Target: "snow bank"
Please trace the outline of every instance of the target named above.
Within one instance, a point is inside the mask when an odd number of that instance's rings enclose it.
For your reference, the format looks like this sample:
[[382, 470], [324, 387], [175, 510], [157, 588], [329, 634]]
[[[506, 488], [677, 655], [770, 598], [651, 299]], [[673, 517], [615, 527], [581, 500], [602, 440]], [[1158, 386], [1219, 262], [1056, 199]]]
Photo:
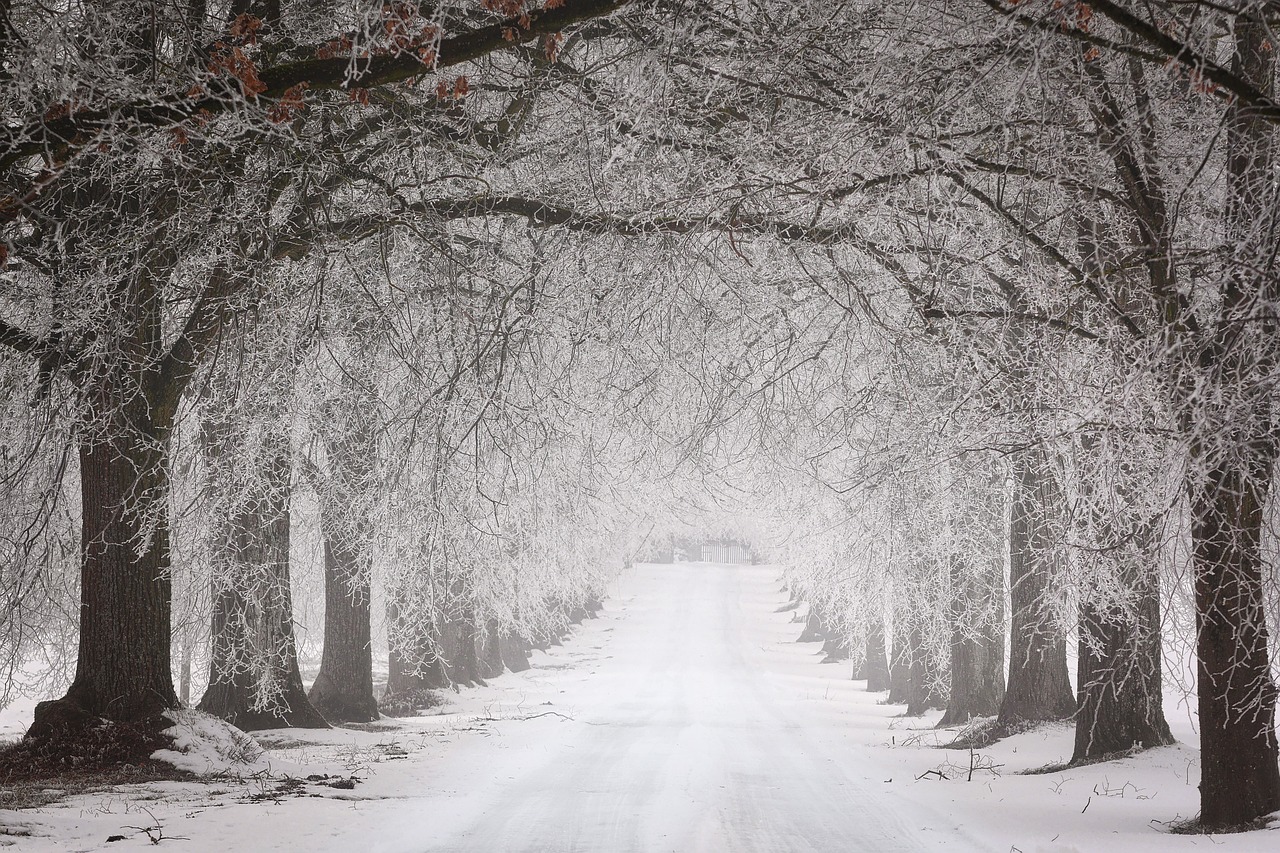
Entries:
[[153, 759], [168, 763], [180, 770], [203, 776], [221, 775], [239, 777], [269, 771], [269, 766], [265, 752], [250, 736], [219, 718], [194, 710], [172, 710], [165, 715], [175, 724], [162, 732], [173, 740], [175, 748], [157, 750], [151, 755]]

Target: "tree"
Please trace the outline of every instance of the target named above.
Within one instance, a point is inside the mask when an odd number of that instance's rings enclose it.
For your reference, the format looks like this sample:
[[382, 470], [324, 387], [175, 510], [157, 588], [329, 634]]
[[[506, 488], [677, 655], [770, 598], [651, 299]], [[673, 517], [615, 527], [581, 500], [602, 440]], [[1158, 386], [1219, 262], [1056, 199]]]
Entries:
[[[294, 360], [275, 351], [257, 357], [242, 351], [239, 359], [228, 358], [218, 366], [224, 368], [206, 380], [201, 431], [206, 487], [213, 496], [207, 514], [213, 529], [209, 536], [212, 561], [212, 648], [208, 685], [198, 709], [223, 718], [245, 731], [283, 726], [327, 728], [327, 723], [307, 698], [298, 666], [290, 574], [290, 535], [293, 458], [288, 426]], [[249, 370], [249, 363], [266, 360], [266, 371]]]
[[245, 730], [280, 727], [327, 727], [326, 721], [308, 700], [298, 667], [289, 574], [290, 502], [292, 459], [287, 436], [268, 434], [264, 460], [242, 452], [246, 444], [243, 435], [234, 437], [234, 425], [206, 423], [209, 462], [214, 475], [233, 481], [238, 466], [250, 466], [250, 502], [219, 517], [223, 524], [219, 563], [214, 572], [212, 635], [213, 646], [208, 687], [198, 707]]
[[[1202, 747], [1201, 824], [1209, 829], [1243, 825], [1280, 805], [1280, 775], [1274, 731], [1275, 687], [1269, 667], [1265, 622], [1262, 618], [1261, 509], [1272, 486], [1276, 451], [1271, 420], [1275, 389], [1265, 378], [1277, 358], [1273, 323], [1263, 306], [1275, 304], [1274, 235], [1267, 230], [1274, 212], [1274, 188], [1267, 178], [1275, 148], [1274, 65], [1265, 4], [1248, 2], [1214, 9], [1211, 16], [1167, 2], [1137, 10], [1105, 0], [1087, 5], [1102, 15], [1097, 22], [1071, 12], [1064, 21], [1041, 9], [1025, 13], [998, 2], [988, 3], [1019, 26], [1080, 45], [1076, 54], [1088, 63], [1106, 57], [1128, 64], [1133, 80], [1139, 63], [1180, 65], [1187, 77], [1164, 86], [1167, 95], [1153, 102], [1146, 86], [1137, 87], [1130, 103], [1102, 102], [1097, 114], [1109, 155], [1138, 224], [1137, 251], [1147, 278], [1139, 300], [1130, 282], [1076, 276], [1086, 287], [1097, 284], [1098, 308], [1138, 343], [1127, 347], [1130, 369], [1154, 371], [1180, 443], [1187, 448], [1186, 470], [1197, 608], [1197, 679]], [[1174, 104], [1174, 91], [1200, 96], [1190, 107], [1212, 138], [1190, 137], [1199, 152], [1190, 163], [1180, 153], [1190, 150], [1185, 130], [1155, 108]], [[1202, 222], [1189, 222], [1164, 202], [1169, 175], [1207, 194]], [[1203, 272], [1190, 259], [1203, 227], [1221, 227], [1225, 242], [1207, 250], [1212, 261]], [[1217, 45], [1229, 46], [1230, 63], [1214, 62]], [[1056, 252], [1053, 241], [1034, 235], [1048, 255]], [[1068, 255], [1058, 252], [1058, 263], [1072, 267]]]
[[1005, 628], [1003, 547], [1004, 510], [1002, 469], [998, 466], [975, 465], [973, 470], [963, 472], [957, 479], [956, 490], [963, 494], [958, 523], [970, 534], [960, 540], [965, 543], [949, 556], [950, 693], [946, 711], [939, 722], [940, 727], [965, 723], [974, 717], [995, 716], [1000, 710], [1005, 690], [1004, 632]]
[[[1278, 452], [1274, 387], [1257, 381], [1280, 364], [1275, 316], [1258, 317], [1257, 305], [1280, 303], [1274, 266], [1278, 239], [1271, 225], [1277, 213], [1276, 187], [1269, 176], [1275, 157], [1275, 126], [1238, 99], [1226, 108], [1226, 199], [1223, 223], [1232, 246], [1221, 286], [1222, 309], [1213, 328], [1198, 331], [1192, 340], [1171, 341], [1184, 363], [1177, 366], [1179, 416], [1191, 440], [1192, 471], [1189, 480], [1197, 610], [1198, 704], [1202, 745], [1201, 822], [1208, 827], [1241, 825], [1280, 808], [1280, 771], [1274, 722], [1277, 691], [1271, 669], [1263, 604], [1262, 512], [1273, 485]], [[1272, 97], [1276, 67], [1270, 32], [1259, 5], [1234, 20], [1231, 72]]]
[[1011, 603], [1010, 668], [1005, 695], [996, 724], [1007, 732], [1025, 723], [1068, 718], [1074, 713], [1075, 703], [1067, 670], [1064, 640], [1057, 628], [1050, 606], [1050, 593], [1059, 560], [1056, 554], [1060, 539], [1053, 520], [1063, 512], [1063, 500], [1043, 447], [1030, 447], [1012, 462], [1014, 490], [1011, 506], [1010, 539], [1010, 575]]
[[[358, 46], [341, 42], [330, 58], [315, 59], [327, 46], [256, 47], [255, 18], [239, 16], [205, 67], [187, 34], [203, 32], [204, 23], [164, 19], [155, 27], [132, 28], [133, 21], [155, 20], [120, 3], [89, 7], [82, 18], [25, 6], [10, 16], [10, 25], [31, 28], [24, 49], [9, 52], [36, 79], [54, 82], [52, 110], [45, 91], [10, 86], [5, 93], [17, 119], [0, 141], [0, 165], [10, 194], [4, 208], [10, 264], [30, 273], [0, 329], [0, 345], [40, 366], [37, 382], [68, 382], [78, 390], [77, 433], [83, 499], [80, 652], [76, 676], [65, 699], [42, 705], [29, 737], [46, 738], [62, 730], [92, 725], [97, 717], [162, 726], [158, 715], [177, 704], [169, 668], [168, 443], [181, 396], [219, 337], [225, 319], [252, 303], [256, 268], [269, 261], [298, 255], [334, 231], [326, 224], [285, 216], [285, 230], [211, 226], [232, 209], [254, 224], [271, 217], [294, 176], [254, 183], [237, 164], [270, 147], [280, 125], [302, 110], [305, 91], [386, 85], [517, 46], [539, 35], [615, 9], [617, 5], [568, 1], [551, 10], [517, 10], [516, 19], [460, 27], [453, 36], [423, 29], [411, 37], [431, 41], [430, 52], [374, 45], [375, 60], [352, 79], [346, 72]], [[89, 34], [90, 49], [75, 57], [76, 65], [51, 74], [45, 40]], [[177, 145], [159, 173], [151, 168], [150, 151]], [[213, 262], [211, 231], [237, 248]], [[178, 52], [172, 75], [154, 73], [165, 50]], [[319, 198], [302, 192], [295, 208], [311, 213]], [[78, 92], [112, 93], [83, 100]], [[259, 67], [258, 56], [276, 63]]]
[[1118, 454], [1097, 439], [1085, 441], [1078, 467], [1084, 468], [1081, 491], [1091, 535], [1086, 541], [1091, 544], [1076, 559], [1086, 564], [1080, 597], [1076, 727], [1073, 764], [1116, 753], [1170, 744], [1174, 741], [1163, 712], [1158, 536], [1163, 515], [1144, 518], [1138, 509], [1146, 503], [1138, 493], [1143, 488], [1154, 490], [1156, 477], [1135, 470], [1133, 450]]
[[869, 627], [866, 643], [866, 661], [864, 669], [867, 681], [867, 691], [876, 692], [887, 690], [889, 685], [889, 668], [885, 647], [883, 623], [877, 620]]
[[317, 475], [324, 554], [325, 623], [321, 666], [307, 697], [330, 722], [369, 722], [379, 717], [373, 690], [372, 665], [371, 594], [373, 567], [372, 540], [374, 511], [379, 492], [377, 485], [380, 440], [374, 415], [381, 402], [367, 370], [375, 336], [367, 328], [359, 343], [343, 347], [343, 341], [331, 341], [329, 370], [338, 373], [320, 408], [321, 423], [315, 425], [324, 449], [324, 474]]

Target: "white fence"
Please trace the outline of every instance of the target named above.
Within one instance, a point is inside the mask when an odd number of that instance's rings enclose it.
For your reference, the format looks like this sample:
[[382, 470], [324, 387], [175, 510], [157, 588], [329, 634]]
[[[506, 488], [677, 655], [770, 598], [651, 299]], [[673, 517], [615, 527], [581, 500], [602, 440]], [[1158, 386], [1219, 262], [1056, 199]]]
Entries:
[[727, 542], [710, 542], [701, 544], [701, 560], [705, 562], [712, 562], [732, 564], [750, 564], [752, 560], [750, 550], [745, 546], [739, 543]]

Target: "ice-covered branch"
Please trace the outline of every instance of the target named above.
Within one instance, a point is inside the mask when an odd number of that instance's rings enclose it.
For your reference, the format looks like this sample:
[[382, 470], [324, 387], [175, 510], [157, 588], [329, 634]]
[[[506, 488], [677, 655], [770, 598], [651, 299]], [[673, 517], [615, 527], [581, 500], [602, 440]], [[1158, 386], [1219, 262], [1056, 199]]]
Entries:
[[1175, 63], [1187, 69], [1199, 79], [1211, 84], [1205, 90], [1225, 101], [1237, 101], [1249, 108], [1252, 113], [1272, 123], [1280, 122], [1280, 104], [1248, 81], [1162, 29], [1111, 0], [1090, 0], [1089, 6], [1150, 47], [1143, 49], [1132, 43], [1125, 43], [1105, 38], [1079, 27], [1063, 27], [1060, 21], [1032, 16], [1018, 10], [1017, 3], [1006, 0], [981, 0], [984, 4], [1021, 25], [1034, 29], [1060, 34], [1091, 46], [1137, 57], [1156, 64]]
[[[609, 14], [626, 4], [627, 0], [566, 0], [553, 8], [531, 9], [523, 18], [513, 18], [441, 39], [429, 63], [414, 51], [372, 56], [355, 66], [348, 55], [325, 57], [325, 44], [299, 51], [317, 57], [283, 64], [257, 71], [262, 90], [249, 99], [266, 110], [303, 86], [310, 90], [368, 89], [411, 80], [422, 75], [468, 62], [544, 35], [553, 34], [582, 21]], [[33, 121], [0, 134], [0, 168], [8, 168], [28, 157], [56, 152], [59, 159], [96, 143], [99, 133], [140, 132], [177, 125], [189, 120], [204, 120], [229, 111], [243, 103], [232, 80], [222, 91], [188, 90], [162, 98], [75, 112], [58, 119]]]
[[45, 342], [38, 337], [22, 329], [3, 320], [0, 320], [0, 344], [14, 351], [27, 355], [37, 355], [45, 348]]

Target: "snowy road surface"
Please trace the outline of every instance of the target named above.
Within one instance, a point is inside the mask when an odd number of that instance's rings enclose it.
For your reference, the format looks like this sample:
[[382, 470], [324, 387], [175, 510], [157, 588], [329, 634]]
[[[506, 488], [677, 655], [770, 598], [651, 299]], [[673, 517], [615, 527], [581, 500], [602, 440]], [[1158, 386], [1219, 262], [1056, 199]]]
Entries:
[[[1165, 709], [1184, 743], [1101, 764], [1028, 777], [1019, 772], [1063, 762], [1072, 754], [1071, 726], [1047, 726], [1009, 738], [975, 755], [979, 771], [968, 773], [969, 754], [933, 748], [955, 735], [933, 729], [940, 712], [911, 719], [851, 678], [847, 664], [821, 665], [816, 644], [800, 644], [772, 567], [638, 566], [613, 583], [600, 618], [584, 622], [560, 648], [534, 655], [534, 668], [453, 695], [429, 716], [387, 721], [365, 729], [279, 730], [259, 734], [273, 776], [193, 782], [155, 782], [75, 795], [43, 809], [0, 812], [0, 848], [23, 853], [154, 850], [150, 837], [163, 828], [164, 848], [187, 853], [612, 853], [941, 851], [1005, 853], [1172, 853], [1208, 849], [1228, 853], [1280, 850], [1280, 830], [1214, 837], [1169, 835], [1166, 825], [1197, 810], [1198, 759], [1181, 697], [1171, 697]], [[310, 783], [300, 791], [285, 784], [312, 774], [358, 777], [354, 790]], [[0, 737], [30, 722], [30, 704], [0, 713]]]
[[[775, 573], [769, 569], [690, 564], [679, 566], [640, 566], [624, 587], [633, 593], [609, 604], [624, 609], [600, 647], [602, 658], [578, 695], [564, 696], [573, 720], [546, 722], [528, 746], [505, 742], [500, 756], [483, 757], [490, 781], [477, 783], [471, 767], [454, 785], [446, 774], [469, 761], [466, 754], [453, 754], [435, 783], [455, 792], [453, 806], [436, 812], [423, 823], [421, 851], [564, 853], [571, 851], [862, 851], [973, 850], [944, 819], [913, 811], [908, 820], [885, 793], [885, 779], [841, 748], [839, 735], [806, 711], [758, 661], [779, 599]], [[520, 730], [508, 730], [502, 740], [520, 739]]]

